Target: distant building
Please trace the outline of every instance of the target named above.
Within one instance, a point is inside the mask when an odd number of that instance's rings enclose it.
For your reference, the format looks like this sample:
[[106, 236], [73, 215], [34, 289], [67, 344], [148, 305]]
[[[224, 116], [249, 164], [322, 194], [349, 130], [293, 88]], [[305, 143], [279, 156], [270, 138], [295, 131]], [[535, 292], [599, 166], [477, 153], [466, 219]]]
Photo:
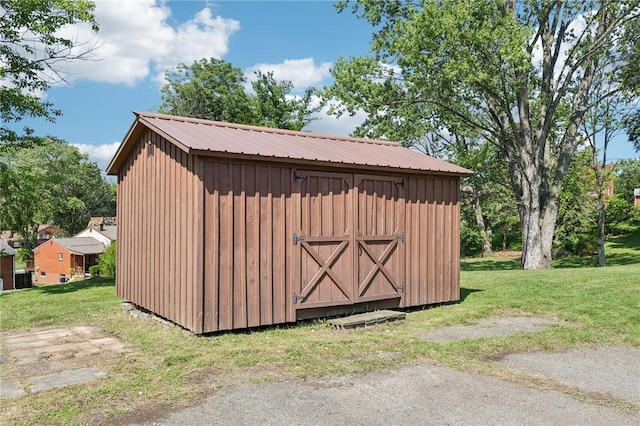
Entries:
[[38, 246], [34, 251], [34, 260], [36, 280], [41, 283], [52, 283], [65, 282], [72, 278], [83, 279], [89, 272], [90, 267], [98, 264], [98, 258], [116, 238], [116, 228], [114, 218], [92, 218], [89, 222], [87, 228], [71, 238], [55, 238], [42, 245]]
[[634, 191], [634, 205], [638, 207], [640, 207], [640, 188], [635, 188]]
[[15, 259], [16, 251], [4, 240], [0, 239], [0, 290], [10, 290], [15, 288]]

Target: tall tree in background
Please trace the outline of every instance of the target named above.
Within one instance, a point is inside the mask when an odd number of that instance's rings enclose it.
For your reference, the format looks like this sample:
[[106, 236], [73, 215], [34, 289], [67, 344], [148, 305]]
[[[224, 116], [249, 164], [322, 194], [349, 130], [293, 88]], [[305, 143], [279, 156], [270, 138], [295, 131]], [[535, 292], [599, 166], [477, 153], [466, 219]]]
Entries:
[[96, 164], [89, 162], [86, 154], [81, 154], [77, 148], [63, 141], [50, 138], [41, 138], [32, 146], [16, 146], [11, 153], [0, 154], [0, 158], [5, 168], [0, 177], [0, 229], [7, 229], [19, 234], [22, 239], [22, 247], [27, 251], [26, 255], [29, 259], [36, 242], [36, 232], [39, 225], [49, 223], [57, 226], [72, 235], [85, 228], [91, 216], [115, 216], [115, 193], [111, 185], [105, 180]]
[[167, 73], [165, 85], [161, 89], [163, 102], [158, 110], [163, 113], [227, 122], [256, 125], [293, 130], [301, 130], [312, 120], [311, 115], [316, 109], [310, 107], [312, 92], [308, 89], [303, 97], [297, 98], [290, 95], [293, 86], [290, 81], [276, 81], [271, 73], [264, 74], [258, 71], [256, 81], [252, 82], [252, 86], [256, 93], [251, 95], [245, 91], [246, 79], [242, 70], [223, 60], [212, 58], [196, 61], [190, 65], [181, 64], [175, 69]]
[[523, 246], [522, 267], [526, 269], [550, 268], [551, 264], [553, 236], [558, 213], [559, 193], [573, 154], [581, 140], [578, 133], [588, 106], [595, 73], [606, 50], [615, 48], [625, 26], [638, 17], [640, 1], [634, 0], [607, 1], [463, 0], [434, 0], [406, 1], [355, 0], [341, 2], [338, 7], [342, 11], [352, 4], [352, 11], [376, 27], [371, 47], [372, 57], [339, 60], [333, 70], [335, 82], [325, 94], [342, 102], [334, 111], [339, 114], [363, 109], [370, 115], [364, 126], [370, 129], [387, 129], [414, 124], [416, 131], [429, 130], [434, 116], [459, 128], [465, 127], [482, 135], [488, 143], [493, 143], [508, 166], [511, 185], [518, 202]]
[[268, 127], [292, 130], [301, 130], [313, 120], [311, 114], [320, 108], [310, 108], [313, 91], [310, 87], [302, 97], [296, 98], [289, 96], [294, 86], [290, 81], [276, 81], [272, 72], [264, 73], [256, 71], [256, 80], [251, 83], [256, 95], [252, 97], [255, 110], [252, 124]]
[[[0, 149], [5, 149], [19, 142], [25, 143], [34, 141], [27, 138], [20, 138], [16, 132], [8, 128], [5, 124], [19, 121], [26, 117], [40, 117], [52, 121], [62, 113], [54, 107], [52, 103], [44, 100], [41, 95], [53, 84], [64, 80], [64, 76], [60, 75], [57, 65], [65, 61], [84, 59], [95, 46], [82, 45], [72, 38], [61, 35], [59, 30], [69, 25], [84, 22], [90, 24], [94, 31], [99, 30], [93, 16], [94, 2], [85, 0], [44, 0], [36, 1], [14, 0], [0, 0], [0, 118], [3, 124], [0, 128]], [[25, 128], [25, 133], [30, 134], [31, 130]]]
[[219, 121], [225, 121], [237, 123], [247, 123], [252, 119], [252, 113], [248, 97], [244, 89], [245, 78], [242, 70], [223, 60], [212, 58], [193, 62], [190, 66], [181, 63], [173, 70], [167, 72], [164, 85], [161, 90], [163, 102], [158, 110], [163, 113]]

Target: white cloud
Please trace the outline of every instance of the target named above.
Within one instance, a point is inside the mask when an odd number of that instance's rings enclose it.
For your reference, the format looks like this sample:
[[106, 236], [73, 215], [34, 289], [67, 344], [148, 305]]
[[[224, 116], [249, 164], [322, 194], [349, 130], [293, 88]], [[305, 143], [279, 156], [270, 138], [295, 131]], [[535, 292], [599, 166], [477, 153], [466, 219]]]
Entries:
[[190, 20], [174, 29], [168, 22], [171, 15], [171, 10], [162, 3], [155, 0], [116, 1], [96, 0], [95, 18], [101, 28], [98, 34], [92, 33], [88, 25], [78, 25], [62, 30], [66, 36], [88, 44], [80, 48], [92, 45], [98, 46], [91, 54], [91, 61], [75, 61], [65, 64], [63, 70], [71, 77], [111, 83], [133, 85], [138, 81], [151, 75], [159, 80], [167, 69], [181, 63], [190, 63], [202, 57], [213, 57], [218, 58], [227, 53], [229, 37], [241, 27], [238, 21], [217, 16], [213, 16], [210, 8], [205, 7]]
[[264, 73], [272, 72], [276, 80], [290, 80], [296, 89], [302, 90], [308, 87], [317, 85], [330, 76], [330, 70], [332, 63], [324, 62], [316, 66], [314, 58], [304, 58], [302, 59], [285, 59], [282, 63], [274, 64], [259, 63], [245, 70], [245, 74], [250, 83], [255, 80], [255, 71], [260, 71]]
[[115, 142], [113, 143], [108, 143], [100, 145], [78, 144], [73, 144], [73, 146], [77, 147], [81, 152], [89, 155], [89, 161], [97, 163], [101, 170], [104, 172], [120, 145], [120, 142]]
[[[367, 114], [363, 110], [358, 110], [355, 115], [344, 114], [339, 117], [327, 114], [329, 106], [325, 106], [320, 110], [312, 115], [312, 117], [317, 118], [304, 129], [315, 133], [340, 136], [348, 136], [367, 118]], [[312, 106], [317, 106], [320, 102], [319, 98], [315, 97], [312, 102]]]

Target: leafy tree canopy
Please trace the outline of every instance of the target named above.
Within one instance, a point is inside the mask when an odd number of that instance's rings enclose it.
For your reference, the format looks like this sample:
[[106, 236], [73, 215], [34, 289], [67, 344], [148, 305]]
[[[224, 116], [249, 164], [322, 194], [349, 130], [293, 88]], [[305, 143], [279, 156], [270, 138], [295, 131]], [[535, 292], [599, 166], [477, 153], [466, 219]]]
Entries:
[[242, 70], [223, 60], [211, 58], [196, 61], [190, 65], [181, 64], [167, 73], [162, 90], [162, 102], [159, 112], [197, 118], [294, 130], [301, 130], [312, 120], [311, 114], [318, 109], [311, 107], [312, 90], [307, 90], [302, 97], [290, 96], [294, 85], [289, 81], [276, 81], [271, 73], [256, 72], [257, 79], [251, 84], [256, 94], [250, 94], [245, 91], [246, 79]]
[[487, 142], [495, 145], [498, 155], [507, 163], [510, 183], [518, 203], [523, 245], [522, 265], [526, 270], [551, 267], [551, 252], [562, 184], [575, 150], [582, 141], [579, 130], [586, 111], [592, 107], [590, 95], [594, 84], [594, 77], [605, 55], [618, 58], [618, 64], [607, 63], [616, 74], [610, 77], [617, 79], [630, 58], [622, 48], [617, 55], [607, 55], [618, 47], [625, 28], [638, 18], [640, 0], [603, 1], [475, 0], [349, 0], [338, 3], [339, 11], [348, 9], [375, 26], [370, 57], [340, 59], [333, 70], [334, 84], [324, 92], [325, 100], [338, 99], [333, 110], [334, 114], [353, 113], [360, 109], [368, 113], [368, 120], [355, 132], [360, 135], [391, 138], [412, 143], [428, 133], [447, 131], [459, 134], [477, 134]]
[[[76, 40], [62, 34], [59, 30], [66, 26], [84, 22], [90, 24], [94, 31], [99, 30], [93, 16], [94, 2], [85, 0], [0, 0], [0, 90], [0, 118], [3, 123], [0, 129], [0, 148], [6, 148], [17, 142], [33, 142], [33, 139], [17, 139], [20, 135], [3, 124], [11, 122], [18, 122], [25, 117], [42, 117], [52, 121], [62, 113], [54, 107], [52, 103], [44, 100], [39, 94], [46, 91], [54, 83], [65, 79], [58, 73], [57, 64], [63, 61], [82, 59], [92, 48], [82, 49]], [[24, 129], [27, 134], [31, 134], [31, 129]]]
[[34, 144], [29, 146], [17, 146], [10, 154], [1, 154], [0, 157], [3, 168], [0, 173], [0, 228], [10, 230], [19, 234], [22, 238], [24, 247], [28, 250], [34, 249], [37, 226], [41, 224], [49, 223], [57, 226], [70, 234], [75, 234], [86, 226], [91, 216], [115, 216], [115, 191], [101, 174], [97, 165], [88, 161], [87, 155], [80, 153], [78, 149], [64, 141], [52, 138], [37, 138]]

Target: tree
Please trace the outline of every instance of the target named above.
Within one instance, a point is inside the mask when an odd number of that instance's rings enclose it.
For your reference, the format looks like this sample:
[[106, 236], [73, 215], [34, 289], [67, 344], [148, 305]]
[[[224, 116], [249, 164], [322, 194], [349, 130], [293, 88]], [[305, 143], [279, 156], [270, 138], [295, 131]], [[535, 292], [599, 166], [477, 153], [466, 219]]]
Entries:
[[372, 57], [340, 59], [333, 70], [334, 83], [324, 94], [342, 103], [332, 111], [338, 114], [363, 109], [370, 115], [358, 132], [374, 131], [392, 135], [387, 129], [413, 125], [412, 133], [428, 131], [436, 118], [459, 128], [477, 132], [489, 143], [495, 144], [500, 156], [508, 165], [510, 184], [518, 202], [523, 247], [522, 264], [523, 269], [551, 268], [553, 236], [558, 213], [559, 193], [574, 152], [580, 141], [578, 131], [588, 108], [595, 73], [605, 52], [616, 47], [623, 27], [638, 16], [640, 1], [565, 1], [561, 2], [500, 0], [483, 1], [465, 0], [380, 1], [376, 0], [342, 1], [338, 7], [341, 12], [351, 4], [353, 11], [376, 27], [371, 46]]
[[190, 66], [181, 63], [173, 70], [167, 72], [164, 85], [161, 90], [163, 101], [159, 109], [160, 112], [182, 116], [238, 123], [249, 123], [253, 117], [248, 95], [244, 91], [245, 78], [242, 70], [223, 60], [212, 58], [195, 61]]
[[302, 130], [312, 119], [310, 115], [319, 108], [310, 108], [312, 90], [307, 90], [302, 98], [297, 98], [290, 95], [293, 86], [290, 81], [276, 81], [271, 73], [256, 72], [257, 79], [251, 84], [256, 94], [252, 95], [245, 92], [246, 79], [241, 69], [225, 61], [212, 58], [196, 61], [189, 66], [181, 64], [174, 70], [167, 72], [165, 85], [161, 89], [163, 102], [159, 109], [159, 112], [197, 118], [294, 130]]
[[264, 73], [256, 71], [256, 80], [251, 83], [256, 95], [252, 97], [255, 110], [252, 124], [268, 127], [292, 130], [301, 130], [313, 120], [311, 114], [320, 108], [310, 108], [313, 89], [309, 88], [301, 98], [296, 98], [289, 96], [294, 85], [289, 81], [276, 81], [272, 72]]
[[[94, 31], [99, 30], [93, 15], [94, 5], [92, 1], [82, 0], [46, 0], [42, 1], [0, 0], [0, 82], [0, 117], [3, 124], [0, 128], [0, 149], [7, 148], [18, 142], [32, 142], [33, 139], [18, 138], [18, 134], [7, 127], [5, 123], [18, 122], [25, 117], [41, 117], [52, 121], [62, 113], [54, 107], [52, 103], [44, 100], [39, 94], [48, 90], [51, 84], [65, 80], [56, 66], [62, 62], [83, 59], [95, 46], [84, 45], [69, 37], [63, 35], [59, 30], [66, 26], [78, 23], [88, 23]], [[30, 134], [31, 130], [25, 128], [25, 133]]]
[[0, 155], [5, 170], [0, 175], [0, 227], [18, 233], [22, 239], [22, 245], [29, 253], [35, 247], [37, 226], [48, 222], [55, 225], [71, 234], [75, 234], [84, 228], [91, 216], [115, 216], [115, 201], [112, 186], [103, 178], [97, 165], [88, 161], [88, 157], [66, 142], [51, 138], [41, 138], [32, 146], [24, 146], [16, 147], [11, 154]]
[[615, 168], [615, 175], [614, 179], [615, 193], [630, 204], [634, 204], [634, 189], [640, 188], [640, 159], [625, 159], [617, 162]]

